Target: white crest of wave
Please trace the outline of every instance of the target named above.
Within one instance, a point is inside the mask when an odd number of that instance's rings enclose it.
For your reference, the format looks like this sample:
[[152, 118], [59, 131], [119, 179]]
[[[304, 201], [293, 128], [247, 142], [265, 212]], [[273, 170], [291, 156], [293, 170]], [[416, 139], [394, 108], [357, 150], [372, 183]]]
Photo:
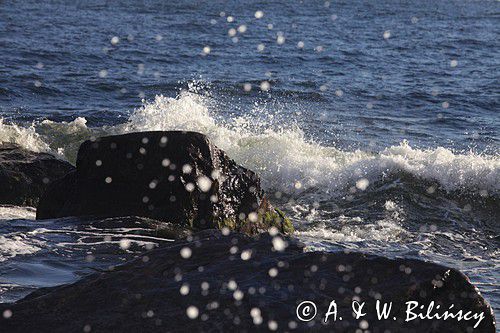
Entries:
[[175, 98], [157, 96], [153, 102], [145, 104], [131, 115], [128, 122], [119, 131], [172, 130], [198, 131], [205, 134], [218, 146], [227, 152], [229, 156], [239, 163], [259, 173], [263, 178], [265, 187], [287, 192], [301, 192], [312, 187], [319, 188], [332, 193], [346, 187], [355, 186], [358, 180], [367, 179], [370, 183], [379, 179], [382, 175], [402, 171], [427, 180], [436, 181], [446, 190], [454, 190], [465, 188], [494, 192], [500, 190], [500, 161], [498, 157], [473, 154], [457, 154], [448, 149], [440, 147], [426, 150], [412, 148], [406, 141], [399, 145], [389, 147], [376, 154], [361, 151], [345, 152], [333, 147], [326, 147], [307, 139], [301, 129], [296, 126], [283, 126], [273, 123], [273, 117], [255, 117], [255, 113], [218, 121], [213, 115], [217, 114], [216, 105], [206, 96], [186, 91], [181, 93]]
[[84, 141], [88, 139], [93, 135], [108, 135], [105, 127], [97, 129], [91, 129], [87, 127], [87, 120], [83, 117], [76, 117], [73, 121], [67, 122], [56, 122], [49, 120], [44, 120], [37, 126], [37, 130], [44, 139], [45, 141], [49, 142], [51, 147], [55, 147], [55, 151], [60, 155], [64, 155], [68, 160], [76, 160], [76, 155], [80, 144]]
[[13, 143], [32, 151], [39, 152], [46, 151], [50, 151], [50, 147], [41, 137], [37, 132], [34, 124], [28, 127], [22, 127], [15, 124], [9, 124], [4, 122], [4, 119], [0, 118], [0, 143]]
[[412, 148], [406, 141], [398, 146], [387, 148], [381, 152], [378, 158], [382, 166], [386, 165], [391, 169], [402, 170], [420, 178], [437, 181], [446, 190], [455, 190], [461, 188], [470, 188], [482, 191], [488, 191], [495, 192], [500, 190], [500, 159], [493, 156], [483, 156], [472, 153], [466, 154], [455, 154], [451, 150], [441, 147], [434, 149], [421, 150]]
[[57, 122], [45, 121], [38, 125], [25, 128], [0, 122], [0, 142], [11, 141], [36, 151], [48, 150], [63, 152], [67, 158], [73, 161], [80, 143], [91, 136], [111, 135], [135, 131], [174, 130], [196, 131], [206, 135], [236, 161], [260, 174], [265, 188], [288, 193], [300, 193], [311, 188], [329, 195], [334, 195], [341, 190], [355, 186], [362, 190], [383, 176], [400, 171], [406, 172], [423, 179], [438, 182], [444, 190], [468, 189], [492, 194], [500, 190], [500, 158], [496, 156], [484, 156], [472, 153], [458, 154], [441, 147], [425, 150], [413, 148], [406, 142], [386, 148], [378, 153], [370, 153], [359, 150], [350, 152], [323, 145], [308, 139], [304, 133], [297, 125], [280, 123], [272, 112], [267, 112], [265, 107], [256, 106], [245, 115], [222, 115], [215, 99], [201, 93], [195, 89], [180, 92], [175, 98], [158, 96], [152, 102], [144, 102], [143, 106], [133, 112], [125, 123], [111, 127], [88, 128], [85, 118], [80, 117], [71, 122]]

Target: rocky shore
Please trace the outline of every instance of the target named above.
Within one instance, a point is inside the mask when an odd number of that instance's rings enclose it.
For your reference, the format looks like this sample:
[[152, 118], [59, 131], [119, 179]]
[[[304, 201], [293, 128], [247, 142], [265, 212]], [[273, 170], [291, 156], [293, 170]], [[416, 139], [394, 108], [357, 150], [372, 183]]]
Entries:
[[[42, 154], [30, 153], [29, 159], [37, 161], [36, 167], [20, 167], [29, 153], [13, 154], [14, 145], [0, 150], [3, 183], [14, 184], [17, 178], [22, 179], [23, 204], [38, 204], [37, 219], [51, 219], [72, 216], [93, 217], [92, 223], [147, 224], [156, 231], [156, 236], [177, 239], [122, 265], [89, 275], [72, 284], [40, 289], [13, 304], [0, 304], [0, 332], [102, 332], [277, 331], [392, 332], [495, 332], [495, 319], [490, 306], [464, 274], [452, 268], [413, 259], [393, 259], [353, 252], [308, 252], [293, 235], [293, 226], [280, 210], [272, 206], [261, 187], [258, 175], [238, 165], [200, 133], [187, 132], [145, 132], [99, 138], [84, 142], [79, 151], [76, 167]], [[390, 306], [387, 318], [380, 318], [380, 308]], [[30, 193], [30, 184], [39, 184]], [[107, 217], [126, 217], [122, 221]], [[5, 198], [1, 203], [13, 203]]]
[[0, 145], [0, 182], [1, 186], [0, 197], [0, 204], [7, 204], [25, 206], [37, 206], [40, 198], [52, 182], [62, 177], [75, 169], [71, 164], [47, 153], [37, 153], [29, 151], [14, 144], [4, 143]]

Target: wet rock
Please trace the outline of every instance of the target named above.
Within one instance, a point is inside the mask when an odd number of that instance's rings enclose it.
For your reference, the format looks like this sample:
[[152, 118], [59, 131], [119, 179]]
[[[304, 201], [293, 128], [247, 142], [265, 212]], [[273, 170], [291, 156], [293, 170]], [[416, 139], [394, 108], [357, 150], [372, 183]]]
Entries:
[[24, 206], [37, 206], [39, 199], [52, 182], [62, 177], [75, 168], [69, 163], [59, 159], [52, 155], [47, 153], [38, 153], [26, 150], [21, 147], [14, 144], [4, 143], [0, 145], [0, 204], [8, 204]]
[[[5, 332], [80, 332], [85, 329], [94, 332], [125, 331], [129, 332], [256, 331], [318, 331], [355, 332], [359, 329], [374, 332], [495, 332], [494, 318], [490, 307], [477, 290], [462, 273], [439, 265], [416, 260], [402, 259], [395, 260], [357, 253], [340, 253], [304, 252], [301, 244], [291, 239], [264, 233], [255, 239], [238, 233], [225, 235], [213, 230], [208, 230], [145, 254], [140, 258], [110, 271], [90, 275], [71, 285], [38, 290], [17, 303], [0, 305], [0, 313], [7, 311], [11, 318], [0, 318], [0, 331]], [[443, 309], [448, 309], [452, 303], [454, 313], [460, 310], [483, 314], [484, 318], [473, 331], [476, 320], [414, 320], [406, 322], [406, 301], [416, 301], [426, 306], [433, 301]], [[317, 316], [309, 322], [299, 321], [296, 314], [297, 305], [306, 300], [316, 302]], [[374, 302], [378, 299], [385, 303], [393, 302], [389, 318], [385, 320], [377, 320]], [[351, 308], [353, 301], [366, 302], [362, 312], [366, 314], [358, 319], [353, 318]], [[326, 324], [324, 318], [332, 299], [336, 302], [338, 311], [336, 322], [331, 314]]]
[[140, 216], [185, 225], [194, 229], [221, 228], [225, 227], [253, 234], [273, 226], [286, 233], [293, 231], [292, 223], [279, 211], [274, 209], [267, 201], [260, 186], [260, 179], [255, 173], [238, 165], [200, 133], [172, 131], [170, 132], [146, 132], [104, 137], [84, 142], [79, 149], [77, 160], [77, 170], [55, 183], [43, 197], [38, 207], [37, 215], [39, 219], [86, 215], [105, 216]]

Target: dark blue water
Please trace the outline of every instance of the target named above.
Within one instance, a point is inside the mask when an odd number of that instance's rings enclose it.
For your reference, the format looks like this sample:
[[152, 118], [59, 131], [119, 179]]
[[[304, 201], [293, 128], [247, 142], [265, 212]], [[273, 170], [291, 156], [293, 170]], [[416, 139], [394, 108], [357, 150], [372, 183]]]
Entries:
[[[463, 270], [477, 284], [498, 312], [500, 305], [499, 285], [500, 99], [500, 3], [496, 1], [381, 1], [250, 1], [246, 2], [228, 1], [124, 1], [94, 2], [90, 1], [4, 2], [0, 3], [0, 141], [12, 141], [34, 150], [49, 150], [73, 161], [79, 143], [90, 136], [150, 129], [188, 129], [203, 132], [237, 161], [261, 173], [268, 193], [292, 216], [301, 237], [314, 248], [337, 250], [345, 247], [391, 256], [405, 256], [435, 261]], [[1, 213], [10, 226], [21, 225], [23, 229], [0, 228], [0, 280], [3, 300], [11, 300], [34, 288], [48, 285], [40, 276], [54, 273], [54, 283], [67, 283], [85, 272], [89, 263], [81, 264], [82, 253], [62, 257], [57, 249], [62, 241], [43, 225], [25, 223], [32, 215], [8, 210]], [[33, 275], [28, 284], [15, 271]], [[75, 247], [66, 240], [61, 247]], [[107, 242], [115, 250], [116, 242]]]
[[[477, 147], [481, 150], [498, 148], [499, 118], [499, 4], [495, 1], [385, 1], [371, 2], [275, 1], [271, 4], [255, 1], [242, 3], [235, 1], [181, 1], [173, 3], [149, 1], [98, 2], [86, 1], [50, 1], [42, 5], [37, 2], [24, 1], [12, 4], [3, 3], [0, 18], [1, 71], [0, 109], [3, 116], [27, 119], [42, 117], [59, 120], [84, 115], [95, 125], [115, 121], [118, 114], [130, 111], [140, 104], [140, 96], [150, 99], [159, 94], [173, 96], [186, 80], [202, 78], [212, 83], [214, 89], [226, 98], [233, 98], [245, 105], [254, 98], [266, 98], [255, 89], [262, 80], [270, 80], [272, 97], [303, 111], [304, 129], [314, 135], [327, 134], [321, 139], [328, 140], [332, 131], [341, 143], [355, 143], [363, 148], [368, 141], [384, 147], [408, 139], [423, 146], [450, 146], [460, 149]], [[246, 33], [236, 33], [237, 43], [230, 38], [227, 30], [247, 25]], [[252, 93], [243, 94], [243, 83], [254, 83]], [[253, 16], [258, 9], [265, 13], [260, 20]], [[285, 37], [284, 45], [276, 42], [280, 32]], [[208, 56], [202, 56], [205, 45], [212, 49]], [[111, 38], [119, 37], [119, 44], [111, 45]], [[98, 77], [101, 70], [107, 70], [106, 78]], [[266, 46], [261, 53], [257, 48], [259, 44]], [[227, 16], [235, 17], [233, 22], [227, 23]], [[302, 50], [296, 46], [301, 41], [305, 44]], [[386, 31], [390, 32], [389, 39], [383, 38]], [[321, 118], [321, 124], [310, 119]], [[344, 93], [339, 98], [336, 91]]]

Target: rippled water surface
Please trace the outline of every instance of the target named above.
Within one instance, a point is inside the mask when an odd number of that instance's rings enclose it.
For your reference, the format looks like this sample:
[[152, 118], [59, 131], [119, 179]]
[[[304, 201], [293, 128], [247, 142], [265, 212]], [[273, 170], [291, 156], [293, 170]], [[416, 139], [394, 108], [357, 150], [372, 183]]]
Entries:
[[[51, 151], [73, 162], [80, 142], [92, 136], [134, 131], [183, 129], [203, 132], [239, 163], [259, 172], [269, 196], [292, 216], [300, 237], [312, 248], [332, 251], [347, 248], [389, 256], [415, 257], [440, 263], [463, 270], [485, 295], [496, 311], [500, 311], [499, 274], [500, 159], [499, 132], [500, 5], [499, 1], [272, 1], [205, 1], [130, 1], [99, 3], [90, 1], [6, 2], [0, 3], [0, 142], [12, 141], [36, 151]], [[167, 240], [157, 238], [143, 225], [132, 228], [117, 220], [107, 226], [73, 219], [34, 221], [34, 210], [17, 207], [0, 207], [0, 301], [7, 302], [22, 297], [35, 288], [71, 282], [94, 270], [107, 269]]]

